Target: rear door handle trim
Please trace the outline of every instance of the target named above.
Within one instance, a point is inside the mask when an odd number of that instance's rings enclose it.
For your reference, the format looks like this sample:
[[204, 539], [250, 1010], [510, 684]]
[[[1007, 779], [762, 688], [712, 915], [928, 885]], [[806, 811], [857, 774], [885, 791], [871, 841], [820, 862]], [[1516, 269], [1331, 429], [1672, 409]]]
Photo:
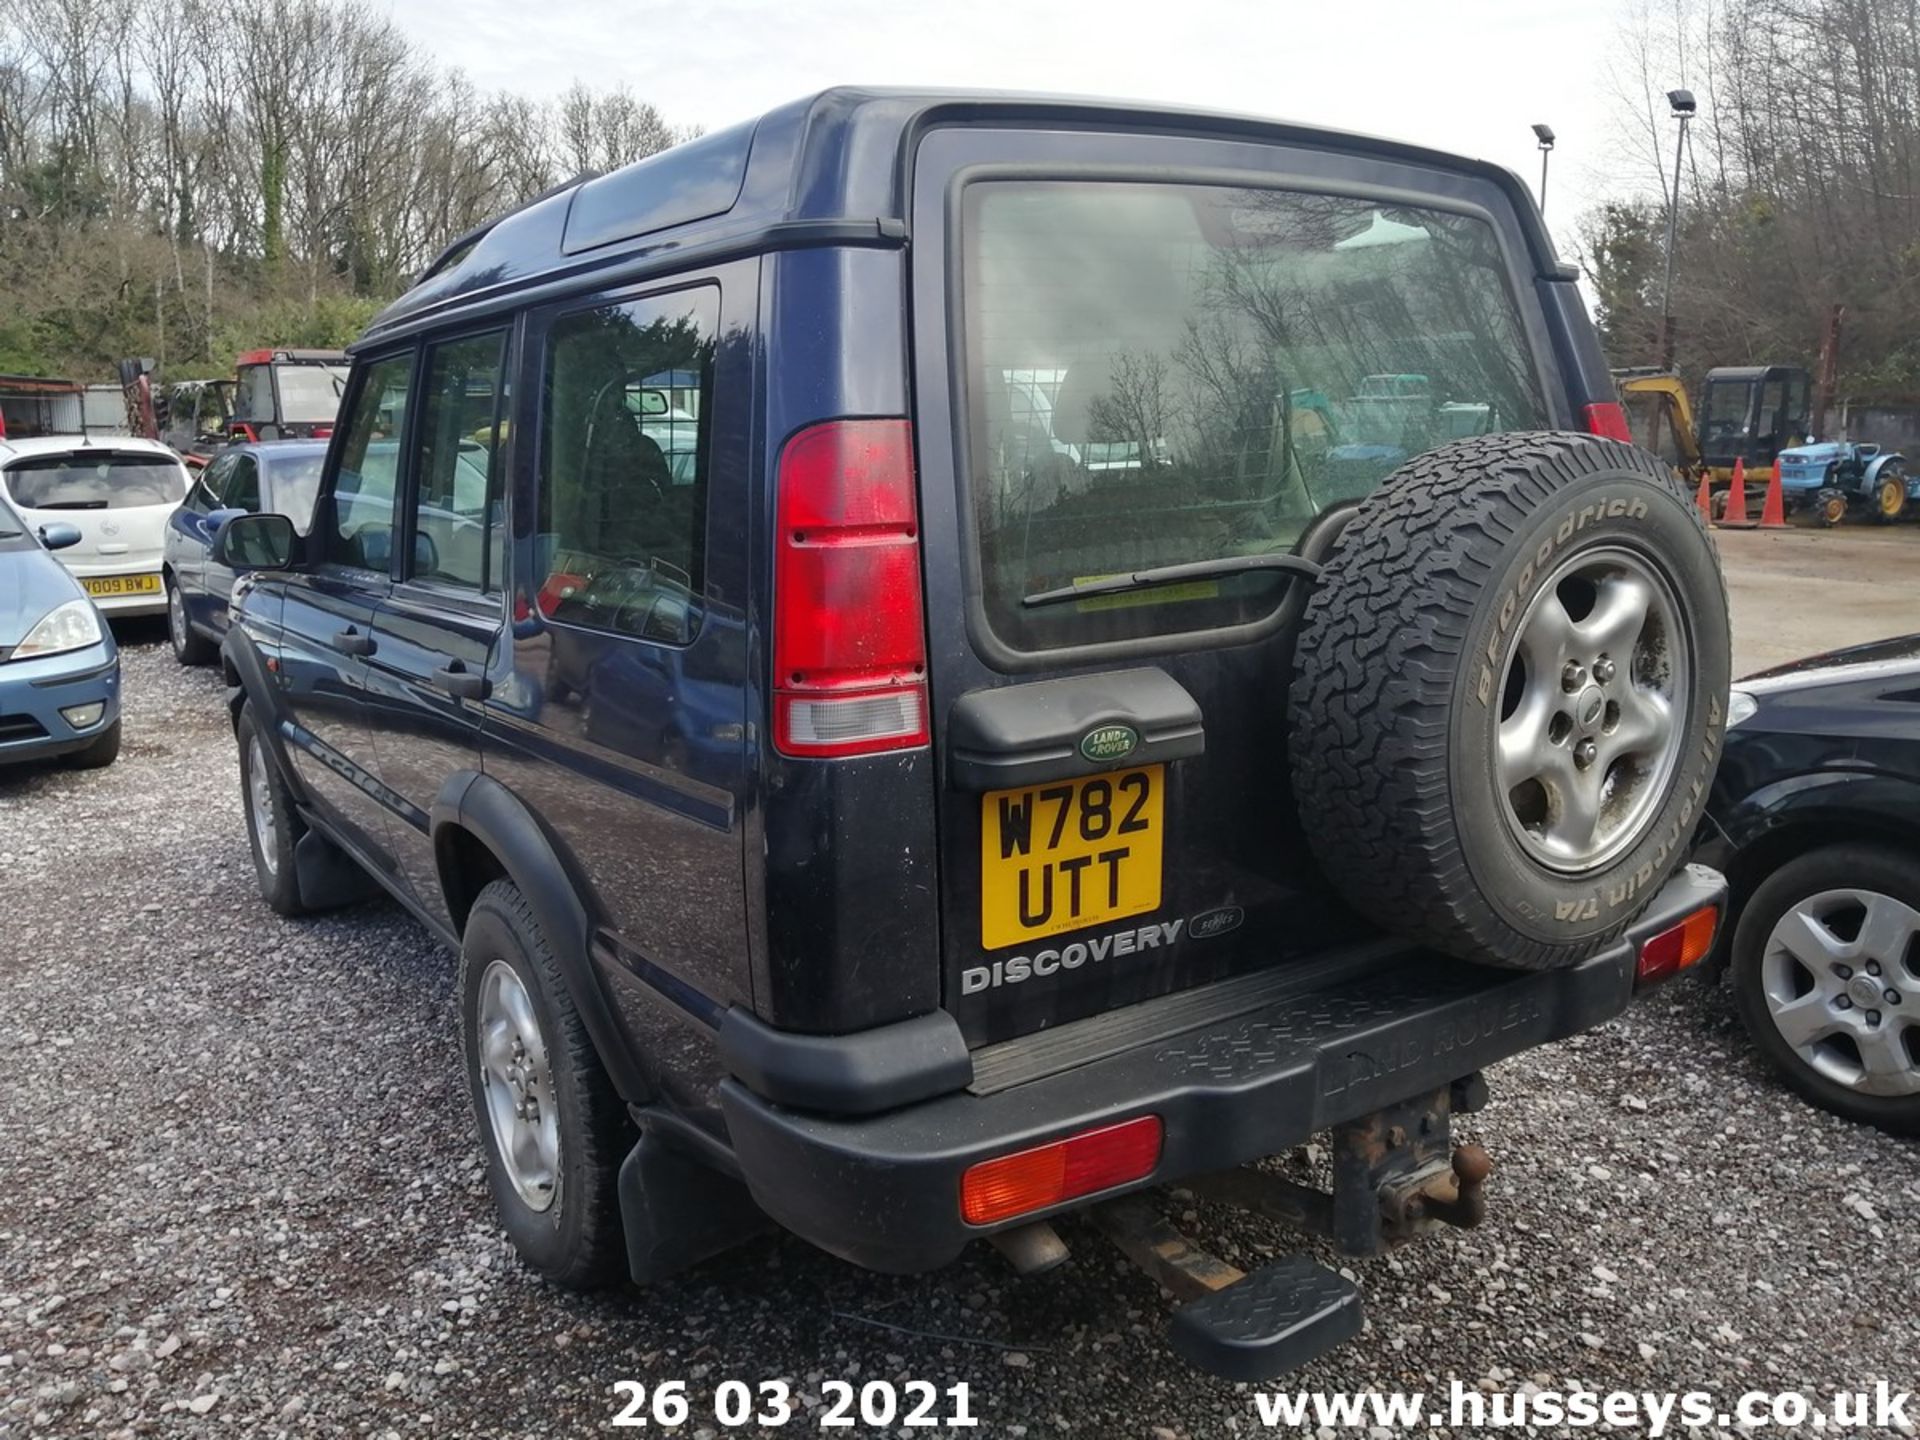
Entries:
[[457, 660], [432, 672], [433, 681], [437, 688], [458, 699], [477, 701], [485, 700], [491, 693], [491, 682], [485, 675], [467, 670], [463, 663]]
[[333, 649], [345, 654], [362, 657], [371, 655], [375, 648], [372, 636], [362, 634], [356, 627], [349, 626], [331, 636], [329, 643]]

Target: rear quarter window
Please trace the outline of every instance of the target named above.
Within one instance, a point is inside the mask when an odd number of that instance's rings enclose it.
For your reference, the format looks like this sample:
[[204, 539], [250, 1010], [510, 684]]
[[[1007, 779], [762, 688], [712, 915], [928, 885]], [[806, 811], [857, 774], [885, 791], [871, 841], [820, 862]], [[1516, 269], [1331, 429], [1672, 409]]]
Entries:
[[180, 464], [163, 458], [140, 455], [75, 456], [63, 455], [23, 459], [8, 468], [5, 475], [8, 492], [15, 505], [27, 510], [111, 510], [178, 504], [186, 495], [187, 483]]
[[1359, 499], [1408, 458], [1452, 439], [1552, 423], [1494, 228], [1473, 215], [1297, 191], [1102, 181], [987, 180], [966, 186], [959, 239], [970, 491], [987, 623], [1003, 643], [1033, 652], [1258, 622], [1275, 611], [1287, 583], [1269, 570], [1031, 608], [1024, 596], [1155, 566], [1291, 551], [1318, 515]]

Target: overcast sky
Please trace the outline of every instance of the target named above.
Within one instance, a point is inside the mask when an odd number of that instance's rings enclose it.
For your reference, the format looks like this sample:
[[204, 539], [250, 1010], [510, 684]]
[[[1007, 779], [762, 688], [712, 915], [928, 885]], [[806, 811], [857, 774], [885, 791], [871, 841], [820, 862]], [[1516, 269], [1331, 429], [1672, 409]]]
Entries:
[[1169, 0], [1151, 6], [1123, 0], [695, 0], [388, 0], [394, 17], [430, 54], [464, 70], [478, 86], [552, 95], [579, 78], [597, 87], [624, 82], [672, 121], [718, 128], [810, 91], [839, 83], [1018, 88], [1149, 99], [1222, 108], [1407, 138], [1504, 163], [1537, 182], [1539, 164], [1530, 125], [1545, 120], [1558, 134], [1547, 205], [1563, 255], [1570, 255], [1570, 225], [1577, 211], [1633, 173], [1610, 143], [1617, 130], [1606, 67], [1620, 21], [1613, 5], [1545, 0]]

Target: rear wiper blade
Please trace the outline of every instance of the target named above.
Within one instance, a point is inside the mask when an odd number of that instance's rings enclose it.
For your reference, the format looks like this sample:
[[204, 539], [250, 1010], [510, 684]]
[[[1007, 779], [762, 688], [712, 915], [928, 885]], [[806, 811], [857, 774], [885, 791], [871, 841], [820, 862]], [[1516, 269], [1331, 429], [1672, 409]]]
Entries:
[[1154, 567], [1126, 574], [1107, 576], [1024, 596], [1022, 606], [1034, 608], [1087, 598], [1146, 589], [1188, 581], [1262, 571], [1278, 571], [1316, 580], [1322, 572], [1322, 565], [1291, 553], [1226, 557]]

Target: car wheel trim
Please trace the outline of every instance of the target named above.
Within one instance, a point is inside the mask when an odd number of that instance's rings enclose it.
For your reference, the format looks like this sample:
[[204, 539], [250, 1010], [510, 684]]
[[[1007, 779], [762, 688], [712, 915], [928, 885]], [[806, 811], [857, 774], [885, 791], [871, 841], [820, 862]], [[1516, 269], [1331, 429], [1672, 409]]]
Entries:
[[189, 632], [184, 603], [177, 584], [168, 584], [167, 589], [167, 612], [170, 637], [176, 650], [184, 650], [188, 644]]
[[[1501, 671], [1507, 678], [1500, 719], [1493, 736], [1494, 774], [1507, 824], [1530, 858], [1554, 871], [1579, 875], [1603, 867], [1637, 843], [1660, 808], [1678, 765], [1685, 736], [1690, 650], [1673, 586], [1647, 558], [1626, 549], [1610, 548], [1573, 555], [1549, 576], [1514, 630]], [[1562, 595], [1592, 596], [1577, 620]]]
[[247, 760], [247, 795], [249, 816], [261, 861], [269, 876], [277, 876], [280, 858], [278, 854], [278, 832], [275, 826], [269, 773], [263, 749], [257, 735], [249, 738]]
[[[1920, 1028], [1920, 953], [1920, 911], [1887, 894], [1870, 890], [1844, 889], [1819, 892], [1795, 903], [1775, 924], [1761, 955], [1761, 989], [1772, 1023], [1799, 1060], [1820, 1077], [1862, 1095], [1897, 1098], [1920, 1094], [1920, 1054], [1913, 1031]], [[1858, 927], [1849, 939], [1833, 922], [1858, 915]]]
[[481, 979], [477, 1009], [476, 1040], [485, 1107], [503, 1170], [518, 1197], [531, 1210], [544, 1213], [553, 1203], [558, 1190], [560, 1154], [557, 1104], [546, 1045], [530, 996], [516, 971], [505, 960], [491, 960]]

